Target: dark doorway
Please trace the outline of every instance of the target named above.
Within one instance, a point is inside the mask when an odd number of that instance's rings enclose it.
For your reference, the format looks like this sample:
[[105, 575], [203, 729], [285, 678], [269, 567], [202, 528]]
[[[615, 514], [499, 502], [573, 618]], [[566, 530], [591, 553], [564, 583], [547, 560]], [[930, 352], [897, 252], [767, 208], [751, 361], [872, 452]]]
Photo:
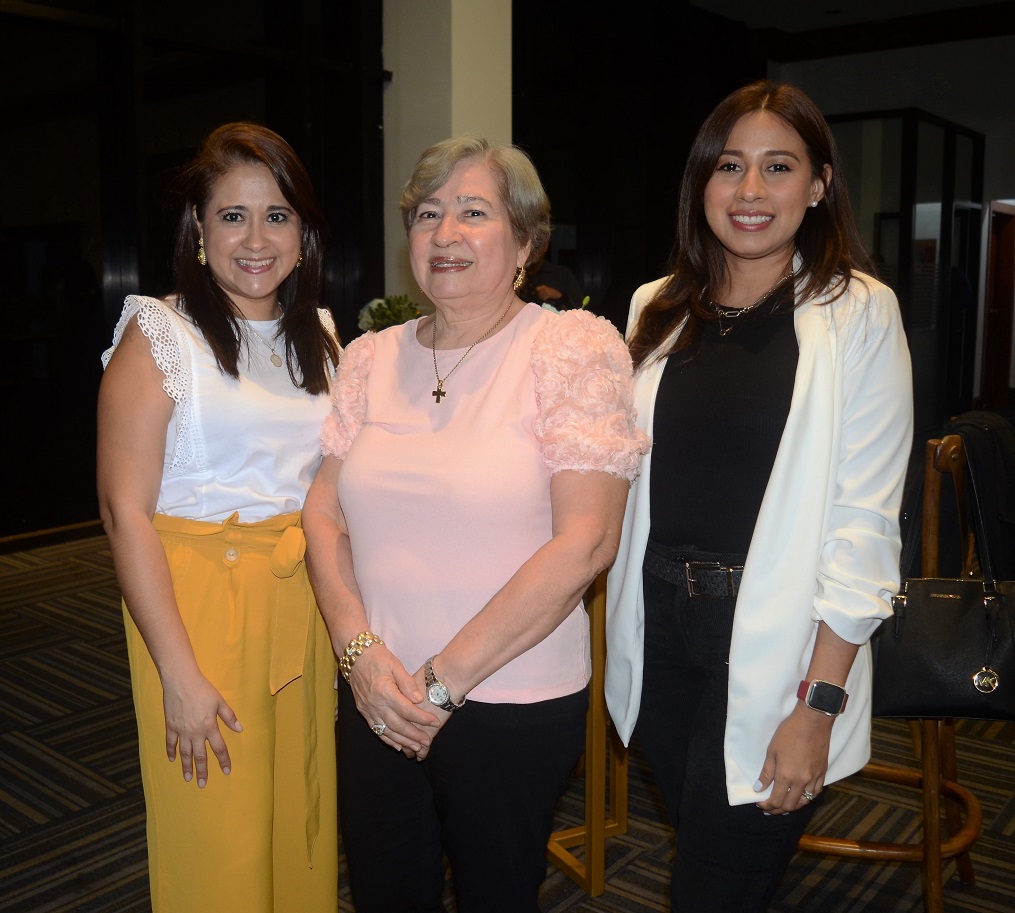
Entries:
[[995, 409], [1005, 408], [1012, 404], [1010, 384], [1012, 347], [1013, 311], [1015, 304], [1015, 206], [993, 201], [990, 205], [989, 220], [986, 289], [982, 341], [982, 366], [980, 378], [980, 401], [984, 407]]

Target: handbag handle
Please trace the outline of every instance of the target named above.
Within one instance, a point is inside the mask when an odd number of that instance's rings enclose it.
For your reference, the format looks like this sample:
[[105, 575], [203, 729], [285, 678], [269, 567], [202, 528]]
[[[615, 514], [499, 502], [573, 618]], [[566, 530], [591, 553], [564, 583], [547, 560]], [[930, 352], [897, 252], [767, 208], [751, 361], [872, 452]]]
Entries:
[[984, 582], [984, 588], [988, 595], [997, 596], [996, 580], [992, 564], [986, 536], [986, 525], [984, 520], [980, 488], [971, 461], [967, 460], [966, 465], [970, 486], [970, 498], [973, 528], [976, 540], [977, 550]]
[[921, 538], [923, 512], [922, 505], [923, 499], [922, 490], [917, 505], [918, 509], [914, 509], [910, 517], [906, 537], [902, 549], [900, 560], [900, 578], [904, 583], [909, 577], [914, 557], [918, 550]]

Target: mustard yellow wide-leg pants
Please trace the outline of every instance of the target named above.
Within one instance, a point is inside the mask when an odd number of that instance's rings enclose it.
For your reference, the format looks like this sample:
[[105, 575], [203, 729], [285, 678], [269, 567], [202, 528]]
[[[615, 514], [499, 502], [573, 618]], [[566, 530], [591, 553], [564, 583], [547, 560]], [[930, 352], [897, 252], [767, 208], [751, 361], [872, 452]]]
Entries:
[[153, 913], [193, 913], [198, 909], [221, 913], [335, 913], [338, 908], [338, 867], [335, 744], [335, 656], [306, 575], [303, 534], [298, 511], [253, 524], [238, 523], [236, 515], [219, 524], [157, 515], [154, 520], [169, 559], [178, 604], [201, 669], [235, 712], [244, 729], [240, 734], [219, 723], [230, 754], [232, 773], [224, 776], [210, 750], [208, 783], [204, 790], [183, 780], [181, 764], [167, 761], [162, 687], [158, 673], [136, 626], [124, 608], [147, 816], [147, 832]]

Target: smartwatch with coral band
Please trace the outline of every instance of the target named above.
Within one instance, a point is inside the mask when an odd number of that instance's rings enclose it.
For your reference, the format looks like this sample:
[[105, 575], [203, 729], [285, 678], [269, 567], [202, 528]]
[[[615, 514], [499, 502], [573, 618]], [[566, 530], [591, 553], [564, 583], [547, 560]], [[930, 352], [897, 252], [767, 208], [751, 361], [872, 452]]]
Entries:
[[847, 692], [841, 687], [822, 680], [816, 680], [810, 681], [804, 680], [798, 685], [797, 698], [805, 703], [809, 708], [830, 716], [837, 716], [842, 713], [845, 708], [848, 698]]

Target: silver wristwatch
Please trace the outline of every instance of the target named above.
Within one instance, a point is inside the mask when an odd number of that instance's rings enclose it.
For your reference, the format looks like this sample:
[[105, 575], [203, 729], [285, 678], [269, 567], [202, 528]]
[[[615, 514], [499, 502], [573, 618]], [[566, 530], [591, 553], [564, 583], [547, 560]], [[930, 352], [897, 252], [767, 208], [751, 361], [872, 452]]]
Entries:
[[432, 704], [448, 712], [453, 712], [461, 708], [466, 701], [464, 697], [461, 702], [456, 704], [451, 698], [447, 687], [435, 675], [432, 664], [435, 657], [431, 657], [424, 662], [424, 670], [427, 700]]

